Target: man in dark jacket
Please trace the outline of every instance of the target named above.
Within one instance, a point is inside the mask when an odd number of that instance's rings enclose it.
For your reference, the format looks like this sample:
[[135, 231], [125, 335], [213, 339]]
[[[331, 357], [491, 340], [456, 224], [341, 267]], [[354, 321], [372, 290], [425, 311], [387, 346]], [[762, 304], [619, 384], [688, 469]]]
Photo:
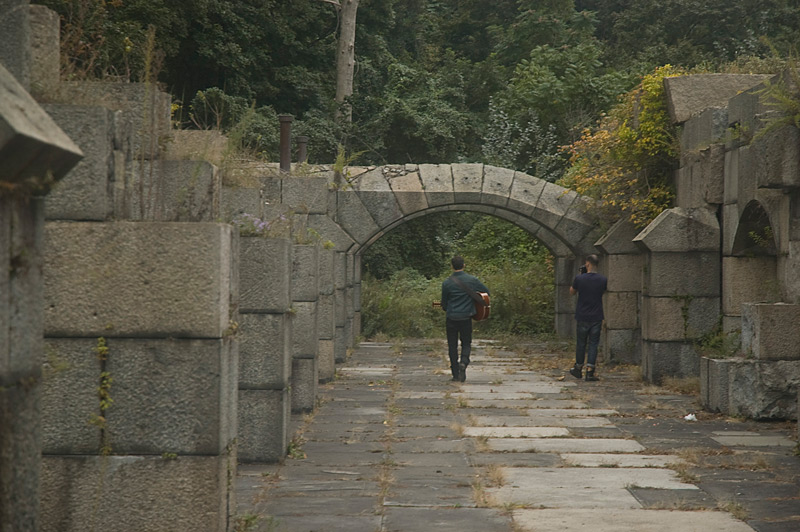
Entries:
[[[452, 375], [452, 380], [462, 382], [466, 381], [466, 369], [470, 361], [472, 330], [472, 322], [471, 318], [475, 313], [475, 302], [469, 294], [465, 287], [476, 292], [484, 292], [489, 294], [489, 289], [475, 277], [464, 272], [464, 259], [459, 256], [454, 256], [450, 262], [454, 273], [442, 283], [441, 306], [446, 312], [446, 328], [448, 344], [448, 352], [450, 360]], [[461, 356], [459, 362], [458, 347], [459, 337], [461, 341]]]
[[599, 261], [599, 256], [592, 254], [586, 257], [584, 266], [581, 270], [580, 274], [576, 276], [570, 289], [570, 295], [578, 294], [578, 299], [575, 312], [576, 328], [576, 363], [569, 373], [581, 380], [584, 360], [586, 360], [585, 381], [597, 381], [595, 370], [598, 348], [604, 316], [602, 297], [607, 288], [607, 278], [596, 271]]

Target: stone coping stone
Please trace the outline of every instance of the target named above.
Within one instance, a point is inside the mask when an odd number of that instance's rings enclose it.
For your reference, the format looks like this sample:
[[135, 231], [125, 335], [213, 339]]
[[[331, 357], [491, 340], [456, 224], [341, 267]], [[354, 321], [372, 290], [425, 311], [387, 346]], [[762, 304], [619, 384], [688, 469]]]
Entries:
[[420, 453], [424, 454], [429, 453], [442, 453], [465, 452], [471, 450], [474, 446], [473, 440], [464, 437], [464, 439], [444, 440], [417, 440], [393, 442], [391, 447], [393, 452]]
[[489, 438], [486, 443], [491, 450], [499, 452], [522, 452], [585, 453], [636, 453], [646, 450], [643, 446], [634, 440], [607, 438], [586, 438], [582, 439], [562, 438]]
[[598, 416], [582, 418], [570, 417], [546, 416], [522, 415], [510, 415], [488, 416], [476, 415], [469, 418], [473, 426], [480, 427], [572, 427], [576, 428], [597, 427], [606, 427], [614, 425], [607, 418]]
[[638, 508], [639, 503], [626, 488], [633, 486], [666, 489], [700, 489], [695, 486], [677, 480], [674, 471], [656, 468], [563, 468], [500, 468], [505, 482], [504, 487], [487, 489], [487, 494], [495, 501], [506, 504], [525, 504], [532, 503], [540, 507], [577, 508]]
[[596, 532], [619, 532], [636, 531], [659, 532], [703, 532], [714, 531], [737, 532], [753, 532], [752, 528], [745, 523], [736, 519], [728, 513], [713, 511], [695, 511], [594, 508], [574, 508], [566, 512], [561, 509], [521, 509], [512, 511], [513, 521], [520, 532], [526, 532], [538, 530], [557, 530], [561, 532], [582, 532], [589, 530]]
[[373, 532], [381, 528], [381, 516], [368, 514], [348, 515], [344, 518], [333, 520], [329, 514], [311, 515], [281, 515], [266, 525], [271, 532], [295, 532], [301, 529], [316, 530], [323, 530], [327, 532]]
[[568, 436], [571, 433], [566, 428], [558, 427], [467, 427], [463, 429], [464, 435], [472, 437], [479, 437], [484, 436], [492, 438], [542, 438]]
[[618, 454], [608, 453], [565, 453], [560, 456], [568, 465], [584, 467], [607, 467], [611, 466], [625, 468], [635, 467], [636, 468], [647, 467], [664, 468], [671, 464], [683, 463], [685, 461], [675, 456], [667, 455]]
[[510, 528], [510, 517], [499, 510], [486, 508], [463, 508], [401, 507], [390, 507], [385, 505], [383, 512], [384, 517], [382, 530], [389, 532], [397, 532], [417, 530], [434, 530], [441, 531], [456, 530], [460, 532], [507, 532]]
[[[289, 496], [273, 493], [269, 500], [262, 504], [264, 512], [273, 517], [273, 524], [278, 528], [268, 528], [268, 530], [298, 530], [298, 528], [281, 528], [282, 525], [289, 525], [292, 516], [301, 517], [318, 514], [327, 516], [329, 520], [333, 522], [340, 521], [345, 522], [353, 516], [360, 515], [368, 516], [375, 511], [376, 500], [375, 496], [362, 496], [355, 494], [350, 494], [346, 497], [338, 497], [335, 504], [325, 497], [320, 496], [314, 497], [306, 497], [305, 495]], [[255, 512], [244, 512], [241, 503], [239, 514], [253, 513]], [[329, 526], [319, 530], [330, 530]]]
[[763, 435], [751, 433], [731, 434], [732, 433], [722, 434], [716, 433], [710, 438], [722, 445], [733, 447], [737, 446], [758, 447], [794, 447], [798, 443], [787, 438], [781, 436]]

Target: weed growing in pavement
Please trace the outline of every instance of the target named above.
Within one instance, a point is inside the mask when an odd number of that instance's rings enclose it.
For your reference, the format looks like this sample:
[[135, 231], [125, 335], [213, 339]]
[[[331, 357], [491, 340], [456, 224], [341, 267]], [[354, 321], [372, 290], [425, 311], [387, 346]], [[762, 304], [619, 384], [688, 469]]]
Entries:
[[742, 521], [746, 521], [748, 517], [748, 513], [745, 507], [741, 504], [732, 500], [727, 502], [721, 502], [717, 505], [721, 510], [725, 511], [733, 515], [737, 519]]

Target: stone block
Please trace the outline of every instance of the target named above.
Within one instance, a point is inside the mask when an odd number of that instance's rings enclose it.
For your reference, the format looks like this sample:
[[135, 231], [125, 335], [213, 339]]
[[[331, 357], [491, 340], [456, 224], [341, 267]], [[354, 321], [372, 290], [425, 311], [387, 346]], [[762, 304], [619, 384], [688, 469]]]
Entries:
[[426, 210], [429, 207], [427, 199], [419, 173], [415, 170], [414, 172], [394, 177], [390, 177], [389, 183], [398, 204], [403, 214], [407, 215]]
[[336, 291], [345, 289], [347, 283], [347, 254], [342, 252], [337, 252], [334, 259], [334, 287]]
[[729, 256], [733, 254], [734, 244], [739, 222], [739, 208], [738, 204], [722, 205], [722, 245], [721, 254], [724, 256]]
[[42, 532], [84, 532], [88, 530], [102, 530], [108, 532], [190, 530], [200, 532], [223, 532], [227, 530], [228, 515], [236, 510], [232, 484], [236, 469], [235, 455], [217, 456], [179, 456], [175, 459], [151, 456], [44, 456], [42, 461], [41, 520]]
[[738, 373], [738, 368], [744, 361], [738, 358], [722, 359], [714, 359], [706, 357], [700, 357], [700, 375], [701, 399], [703, 407], [710, 411], [730, 415], [730, 387], [731, 375]]
[[356, 345], [358, 338], [361, 334], [362, 330], [362, 315], [360, 311], [355, 311], [353, 318], [353, 326], [352, 324], [353, 329], [354, 341], [354, 345]]
[[[4, 131], [3, 138], [0, 142], [0, 180], [12, 184], [20, 192], [30, 193], [35, 190], [39, 195], [49, 190], [48, 171], [56, 179], [61, 179], [76, 165], [83, 155], [79, 147], [33, 99], [0, 61], [0, 126]], [[5, 38], [3, 42], [13, 43], [13, 47], [20, 48], [20, 42]], [[0, 24], [11, 20], [15, 17], [6, 17]], [[5, 56], [0, 42], [0, 57]], [[18, 11], [27, 15], [27, 7]]]
[[56, 100], [60, 103], [74, 103], [80, 105], [100, 105], [115, 111], [122, 111], [134, 133], [132, 141], [133, 159], [157, 159], [161, 157], [171, 137], [171, 95], [157, 89], [153, 84], [141, 83], [115, 82], [100, 81], [96, 82], [82, 81], [78, 82], [61, 82]]
[[513, 170], [487, 165], [485, 165], [482, 189], [481, 204], [495, 205], [503, 207], [507, 205], [515, 174]]
[[606, 363], [627, 364], [641, 365], [641, 335], [639, 329], [611, 329], [606, 327], [603, 331], [603, 337], [601, 341], [603, 352], [603, 357]]
[[699, 356], [694, 348], [690, 343], [680, 342], [658, 342], [647, 340], [642, 340], [642, 373], [647, 382], [661, 383], [664, 377], [674, 377], [679, 378], [699, 376], [700, 369], [699, 364]]
[[101, 106], [49, 104], [43, 107], [63, 131], [73, 139], [85, 156], [54, 188], [46, 198], [46, 215], [48, 219], [76, 220], [93, 220], [102, 221], [110, 218], [114, 211], [113, 188], [113, 181], [115, 174], [114, 144], [115, 116], [114, 112]]
[[362, 191], [358, 193], [362, 203], [370, 214], [373, 220], [377, 223], [378, 227], [386, 227], [391, 225], [399, 220], [403, 217], [403, 213], [399, 204], [395, 196], [389, 191], [378, 192], [372, 191]]
[[264, 217], [263, 210], [263, 202], [259, 188], [251, 188], [222, 186], [221, 196], [220, 216], [223, 221], [230, 222], [241, 217], [246, 214], [261, 219]]
[[[226, 151], [228, 144], [228, 138], [219, 130], [201, 130], [175, 129], [170, 131], [171, 140], [166, 147], [165, 159], [174, 160], [201, 160], [206, 161], [220, 168], [226, 157]], [[229, 174], [225, 177], [233, 177], [233, 183], [225, 183], [231, 188], [242, 186], [242, 180], [237, 179], [238, 176]]]
[[678, 252], [695, 251], [719, 251], [719, 224], [715, 215], [710, 209], [693, 209], [673, 208], [664, 211], [640, 233], [634, 238], [634, 242], [644, 251]]
[[335, 377], [335, 371], [334, 338], [319, 340], [318, 357], [318, 375], [319, 383], [327, 383], [332, 381]]
[[345, 289], [337, 290], [334, 295], [334, 326], [339, 327], [343, 326], [347, 318], [345, 296], [346, 298]]
[[333, 339], [335, 331], [335, 297], [332, 293], [331, 295], [321, 295], [317, 303], [317, 332], [320, 339]]
[[729, 99], [746, 90], [750, 89], [769, 77], [764, 75], [726, 74], [697, 74], [689, 76], [680, 76], [664, 78], [664, 84], [668, 111], [673, 122], [678, 123], [686, 122], [691, 116], [711, 107], [720, 107], [725, 105]]
[[292, 413], [304, 413], [312, 411], [316, 403], [317, 388], [319, 379], [318, 359], [305, 358], [301, 359], [295, 358], [292, 362], [291, 393], [291, 409]]
[[742, 306], [742, 348], [744, 353], [750, 354], [758, 360], [787, 360], [796, 361], [800, 360], [800, 329], [797, 325], [800, 321], [800, 305], [779, 303], [771, 304], [747, 303]]
[[45, 335], [52, 337], [162, 337], [221, 338], [228, 329], [233, 310], [231, 300], [237, 291], [230, 279], [236, 279], [231, 269], [235, 238], [229, 225], [217, 223], [153, 223], [119, 222], [107, 223], [49, 222], [45, 225], [44, 308]]
[[[728, 126], [728, 111], [726, 106], [714, 106], [699, 112], [684, 122], [680, 137], [680, 150], [682, 155], [695, 151], [704, 150], [713, 144], [717, 144], [724, 139]], [[719, 102], [722, 104], [727, 102]]]
[[722, 305], [723, 313], [727, 316], [742, 316], [742, 305], [746, 303], [761, 303], [778, 301], [780, 297], [778, 284], [772, 273], [776, 271], [776, 258], [772, 256], [756, 256], [752, 257], [723, 257], [722, 264], [723, 275], [722, 280]]
[[756, 174], [756, 180], [758, 188], [795, 188], [800, 186], [800, 130], [793, 126], [787, 126], [771, 131], [751, 142], [750, 147], [754, 159]]
[[643, 265], [643, 255], [615, 255], [617, 254], [604, 257], [602, 262], [605, 263], [606, 275], [608, 279], [607, 289], [610, 291], [625, 292], [642, 291], [644, 270]]
[[[590, 253], [596, 253], [595, 243], [601, 235], [597, 226], [596, 218], [590, 214], [594, 201], [588, 198], [582, 197], [575, 197], [568, 209], [560, 219], [555, 227], [556, 232], [564, 239], [577, 249], [585, 248], [580, 255], [586, 255]], [[584, 245], [580, 246], [583, 241]]]
[[212, 340], [182, 339], [146, 340], [132, 339], [108, 339], [109, 353], [105, 368], [113, 380], [110, 391], [113, 403], [105, 415], [111, 447], [116, 454], [161, 454], [168, 452], [184, 455], [209, 455], [224, 454], [226, 447], [236, 438], [236, 397], [238, 386], [238, 346], [235, 340], [228, 338]]
[[292, 177], [283, 179], [282, 188], [282, 196], [281, 203], [291, 206], [296, 212], [300, 212], [306, 214], [326, 214], [328, 211], [328, 197], [330, 193], [328, 179], [323, 177]]
[[289, 431], [290, 413], [290, 396], [288, 388], [283, 389], [269, 390], [248, 389], [239, 391], [238, 424], [239, 429], [238, 440], [238, 457], [241, 462], [249, 463], [254, 462], [269, 463], [282, 462], [286, 455], [290, 437]]
[[30, 79], [31, 93], [40, 100], [48, 94], [55, 90], [60, 80], [60, 17], [56, 12], [42, 5], [30, 5], [29, 15], [31, 30], [31, 54]]
[[554, 318], [554, 328], [555, 332], [559, 337], [566, 338], [575, 338], [575, 330], [576, 326], [574, 318], [574, 312], [556, 312]]
[[[10, 380], [8, 374], [1, 374], [0, 380], [0, 460], [2, 471], [0, 478], [0, 514], [4, 528], [9, 531], [39, 530], [39, 506], [40, 468], [42, 437], [40, 417], [40, 385], [24, 385], [20, 382]], [[36, 382], [41, 377], [37, 374], [15, 374], [16, 378]]]
[[484, 167], [483, 164], [469, 163], [467, 164], [452, 164], [454, 199], [455, 203], [481, 203]]
[[379, 227], [375, 222], [366, 206], [362, 202], [357, 192], [350, 190], [337, 192], [337, 221], [341, 228], [356, 242], [360, 244], [366, 243], [373, 235], [379, 231]]
[[318, 250], [319, 270], [319, 295], [332, 295], [334, 292], [334, 276], [335, 252], [333, 248], [323, 246]]
[[292, 264], [291, 297], [294, 302], [300, 301], [304, 301], [308, 302], [317, 300], [320, 292], [319, 283], [319, 247], [315, 244], [295, 244], [293, 247]]
[[239, 320], [240, 325], [238, 335], [239, 345], [239, 389], [280, 389], [288, 387], [291, 370], [291, 355], [292, 321], [287, 313], [273, 314], [241, 314]]
[[536, 204], [545, 186], [545, 181], [520, 172], [515, 172], [514, 178], [508, 198], [508, 207], [523, 212], [528, 212], [532, 206]]
[[640, 250], [632, 241], [641, 230], [630, 222], [624, 219], [615, 223], [603, 236], [599, 238], [595, 245], [604, 255], [636, 255], [640, 254]]
[[[89, 423], [92, 419], [101, 414], [98, 396], [98, 385], [103, 366], [97, 354], [98, 340], [81, 338], [67, 339], [52, 339], [46, 339], [45, 348], [44, 378], [42, 387], [41, 418], [43, 439], [42, 452], [46, 454], [99, 454], [102, 443], [99, 429]], [[118, 344], [111, 341], [116, 350]]]
[[254, 313], [263, 312], [282, 313], [288, 311], [291, 305], [292, 275], [292, 262], [293, 246], [287, 238], [267, 238], [254, 236], [240, 238], [239, 267], [240, 298], [239, 309], [241, 313]]
[[752, 200], [756, 198], [757, 186], [755, 157], [750, 145], [738, 147], [738, 169], [737, 192], [737, 201], [742, 210]]
[[292, 346], [291, 350], [293, 358], [317, 358], [318, 339], [316, 313], [317, 305], [316, 301], [312, 302], [292, 302], [292, 309], [291, 318], [292, 323], [291, 327], [292, 331]]
[[676, 173], [676, 205], [683, 208], [705, 208], [724, 203], [724, 147], [720, 144], [714, 144], [699, 151], [682, 157], [683, 165]]
[[[127, 174], [123, 204], [126, 218], [133, 220], [166, 221], [218, 221], [221, 217], [220, 197], [221, 193], [221, 179], [217, 168], [206, 161], [134, 160], [127, 165]], [[123, 218], [118, 212], [117, 218]]]
[[639, 296], [638, 292], [606, 292], [604, 299], [604, 309], [606, 327], [614, 329], [636, 329], [639, 325]]
[[724, 157], [724, 169], [723, 173], [724, 183], [724, 188], [723, 203], [726, 205], [735, 204], [738, 199], [739, 163], [739, 150], [742, 149], [738, 147], [731, 150], [726, 151]]
[[557, 185], [546, 182], [532, 210], [529, 210], [530, 216], [535, 218], [540, 224], [551, 229], [556, 228], [562, 219], [578, 196], [574, 191], [569, 191]]
[[761, 79], [756, 79], [757, 83], [730, 96], [728, 102], [729, 120], [729, 124], [738, 124], [740, 129], [750, 135], [757, 131], [761, 123], [761, 118], [769, 109], [764, 103], [758, 92], [765, 82], [771, 80], [777, 80], [777, 76], [771, 75], [759, 75]]
[[720, 284], [721, 268], [719, 252], [706, 252], [690, 251], [682, 253], [669, 252], [665, 253], [657, 252], [649, 253], [646, 261], [647, 267], [644, 271], [643, 293], [653, 297], [686, 296], [709, 297], [720, 297]]
[[642, 300], [642, 336], [644, 340], [658, 342], [669, 342], [690, 341], [698, 338], [714, 330], [718, 323], [720, 313], [719, 298], [697, 297], [651, 297], [645, 296]]
[[419, 165], [419, 173], [423, 188], [425, 192], [427, 203], [430, 207], [441, 205], [449, 205], [453, 203], [454, 199], [453, 179], [451, 165], [425, 164]]
[[729, 385], [729, 394], [730, 416], [742, 416], [757, 420], [797, 420], [797, 392], [800, 387], [800, 360], [783, 361], [753, 360], [741, 360], [737, 365], [730, 368]]

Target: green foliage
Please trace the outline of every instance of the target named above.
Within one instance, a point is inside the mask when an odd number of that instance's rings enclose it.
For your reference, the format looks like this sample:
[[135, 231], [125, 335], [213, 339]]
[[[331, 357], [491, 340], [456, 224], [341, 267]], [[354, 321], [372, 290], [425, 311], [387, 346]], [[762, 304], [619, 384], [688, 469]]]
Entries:
[[441, 310], [433, 308], [432, 301], [440, 299], [442, 277], [438, 279], [428, 279], [412, 268], [405, 268], [395, 272], [389, 279], [379, 280], [367, 273], [362, 280], [362, 297], [361, 301], [362, 323], [362, 334], [366, 337], [372, 337], [379, 332], [393, 338], [402, 337], [429, 337], [443, 333], [443, 314]]
[[759, 91], [759, 95], [764, 105], [772, 109], [775, 114], [766, 118], [764, 127], [758, 131], [754, 138], [759, 138], [771, 132], [784, 127], [800, 128], [800, 68], [797, 57], [794, 53], [789, 58], [787, 66], [780, 76], [773, 80], [766, 81], [764, 88]]

